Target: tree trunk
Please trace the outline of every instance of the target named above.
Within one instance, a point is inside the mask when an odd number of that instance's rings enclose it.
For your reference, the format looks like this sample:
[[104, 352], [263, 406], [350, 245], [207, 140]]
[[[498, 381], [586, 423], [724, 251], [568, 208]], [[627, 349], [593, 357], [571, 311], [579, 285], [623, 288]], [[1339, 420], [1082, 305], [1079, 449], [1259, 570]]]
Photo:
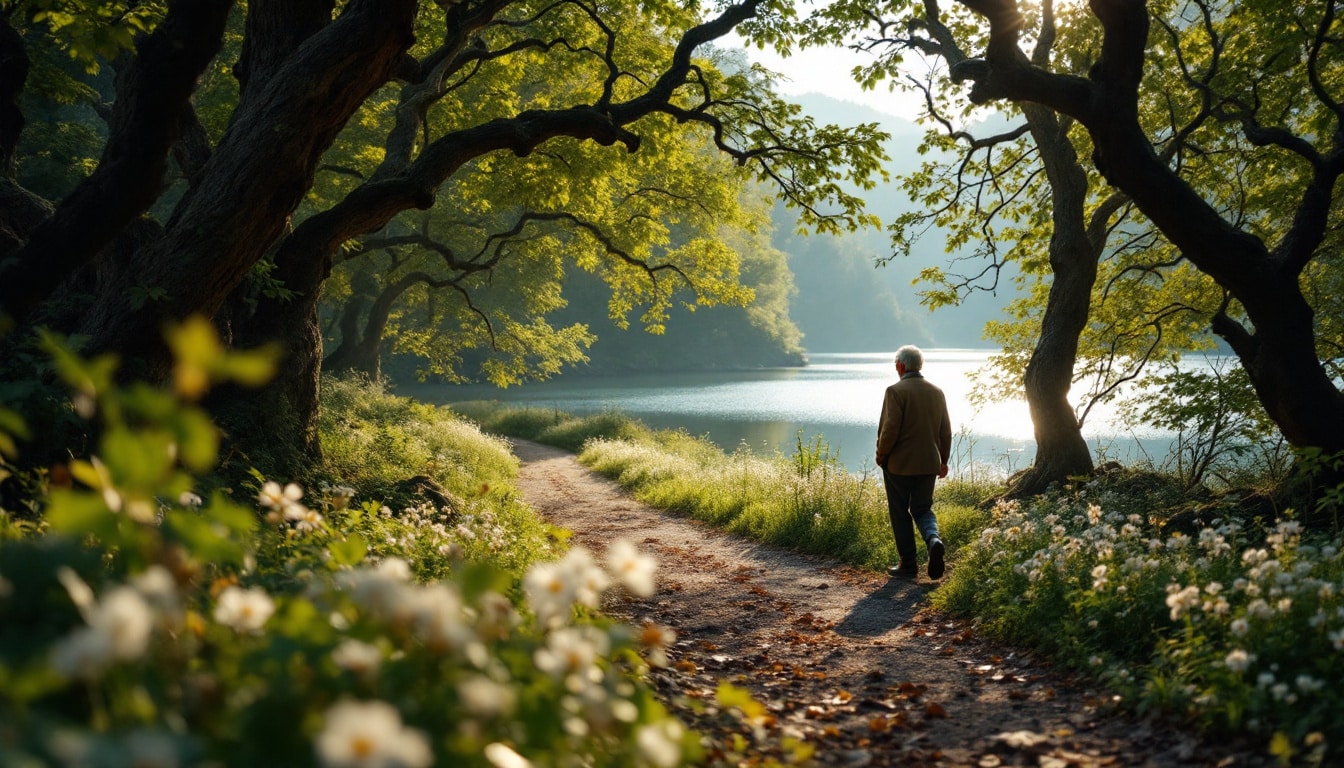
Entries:
[[1034, 141], [1040, 153], [1052, 191], [1052, 231], [1049, 251], [1052, 279], [1038, 340], [1025, 372], [1024, 385], [1036, 441], [1036, 455], [1031, 467], [1014, 479], [1009, 496], [1026, 496], [1040, 493], [1053, 483], [1064, 483], [1069, 477], [1090, 474], [1095, 465], [1068, 395], [1073, 379], [1080, 337], [1087, 324], [1101, 246], [1090, 239], [1084, 209], [1088, 187], [1087, 174], [1080, 165], [1065, 126], [1050, 111], [1034, 105], [1023, 105]]
[[408, 283], [405, 278], [391, 284], [380, 290], [370, 269], [362, 269], [351, 278], [354, 295], [341, 314], [341, 341], [338, 347], [322, 361], [323, 372], [358, 372], [375, 379], [381, 377], [381, 341], [394, 303], [415, 281]]
[[[126, 225], [142, 214], [157, 199], [167, 167], [168, 153], [175, 140], [181, 114], [195, 88], [197, 78], [218, 52], [232, 0], [173, 3], [159, 27], [137, 45], [137, 53], [129, 67], [118, 74], [118, 91], [109, 126], [109, 137], [97, 169], [57, 206], [52, 216], [35, 229], [12, 263], [0, 269], [0, 307], [19, 321], [48, 297], [67, 276], [93, 259]], [[150, 336], [159, 335], [157, 324], [150, 325]]]
[[[92, 351], [116, 350], [125, 357], [140, 360], [146, 376], [161, 375], [168, 360], [160, 335], [163, 324], [198, 313], [214, 317], [253, 265], [288, 229], [290, 216], [312, 184], [318, 161], [352, 114], [375, 89], [386, 83], [395, 62], [412, 40], [411, 25], [417, 2], [357, 0], [347, 5], [341, 16], [299, 45], [292, 36], [280, 35], [274, 44], [294, 48], [273, 75], [263, 81], [248, 80], [248, 96], [235, 111], [232, 124], [173, 213], [160, 243], [139, 252], [109, 290], [101, 291], [84, 322]], [[127, 298], [143, 285], [164, 289], [165, 298], [138, 309]]]
[[26, 121], [19, 105], [19, 98], [27, 79], [30, 63], [22, 38], [9, 22], [7, 13], [0, 13], [0, 177], [15, 179], [17, 170], [17, 145]]

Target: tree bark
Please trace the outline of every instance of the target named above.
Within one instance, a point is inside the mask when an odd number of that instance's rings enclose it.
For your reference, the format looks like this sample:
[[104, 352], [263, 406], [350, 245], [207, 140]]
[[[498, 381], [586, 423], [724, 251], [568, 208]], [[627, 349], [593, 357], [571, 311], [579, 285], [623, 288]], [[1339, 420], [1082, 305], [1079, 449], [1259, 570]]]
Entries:
[[8, 13], [0, 13], [0, 176], [12, 180], [17, 176], [17, 146], [26, 121], [17, 101], [27, 80], [30, 63], [22, 38], [9, 22]]
[[[353, 0], [338, 18], [299, 44], [290, 36], [279, 36], [273, 44], [294, 48], [275, 72], [262, 82], [250, 77], [247, 98], [239, 103], [229, 128], [168, 221], [162, 241], [138, 253], [111, 288], [100, 293], [85, 322], [91, 351], [116, 350], [126, 357], [143, 361], [144, 374], [152, 376], [162, 373], [168, 360], [160, 337], [163, 324], [196, 313], [214, 317], [248, 271], [288, 229], [289, 217], [311, 185], [319, 159], [357, 108], [388, 79], [393, 64], [411, 42], [416, 1]], [[164, 288], [167, 298], [137, 310], [126, 299], [133, 288], [144, 285]]]
[[173, 3], [160, 26], [137, 45], [137, 53], [129, 69], [119, 77], [119, 91], [109, 127], [109, 137], [97, 169], [57, 206], [52, 216], [35, 229], [8, 269], [0, 270], [0, 307], [19, 321], [53, 292], [63, 279], [88, 262], [131, 221], [143, 213], [158, 197], [181, 115], [195, 87], [197, 77], [217, 54], [232, 0], [205, 0]]
[[1041, 493], [1052, 484], [1066, 482], [1069, 477], [1090, 474], [1095, 466], [1072, 404], [1067, 400], [1074, 374], [1080, 338], [1089, 318], [1091, 297], [1104, 240], [1096, 244], [1089, 236], [1084, 208], [1088, 190], [1087, 176], [1067, 135], [1067, 129], [1053, 113], [1034, 105], [1021, 105], [1042, 160], [1052, 192], [1052, 231], [1049, 249], [1052, 279], [1038, 340], [1025, 372], [1024, 384], [1036, 442], [1036, 454], [1030, 469], [1015, 478], [1009, 496], [1026, 496]]

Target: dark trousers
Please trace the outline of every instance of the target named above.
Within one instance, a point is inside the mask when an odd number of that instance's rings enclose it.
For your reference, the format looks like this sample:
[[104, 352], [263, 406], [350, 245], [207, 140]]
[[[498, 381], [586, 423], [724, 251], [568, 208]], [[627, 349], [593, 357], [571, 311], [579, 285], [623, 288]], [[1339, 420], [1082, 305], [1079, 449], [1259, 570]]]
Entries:
[[933, 537], [939, 535], [936, 517], [932, 510], [933, 492], [937, 475], [895, 475], [883, 468], [883, 477], [888, 503], [889, 514], [901, 567], [913, 568], [917, 558], [915, 532], [916, 527], [926, 543]]

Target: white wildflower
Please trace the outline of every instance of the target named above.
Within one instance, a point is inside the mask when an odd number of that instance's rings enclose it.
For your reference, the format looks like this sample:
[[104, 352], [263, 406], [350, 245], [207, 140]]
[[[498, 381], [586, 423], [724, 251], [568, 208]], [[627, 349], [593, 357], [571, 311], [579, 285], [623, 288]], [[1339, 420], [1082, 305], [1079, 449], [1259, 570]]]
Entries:
[[284, 512], [290, 507], [298, 504], [303, 495], [303, 489], [298, 485], [291, 482], [282, 487], [277, 481], [266, 481], [257, 497], [258, 503], [264, 507], [277, 511]]
[[1254, 656], [1242, 649], [1235, 649], [1226, 656], [1224, 663], [1231, 671], [1238, 673], [1242, 673], [1246, 671], [1254, 660]]
[[1098, 524], [1101, 520], [1102, 516], [1102, 510], [1098, 504], [1089, 504], [1087, 511], [1087, 517], [1089, 522], [1094, 525]]
[[483, 751], [484, 757], [496, 768], [531, 768], [531, 762], [503, 743], [495, 742], [486, 746]]
[[1102, 590], [1107, 586], [1108, 582], [1107, 574], [1108, 568], [1105, 564], [1099, 564], [1092, 569], [1091, 574], [1093, 581], [1093, 590]]
[[57, 641], [52, 647], [50, 653], [50, 662], [53, 670], [66, 677], [90, 681], [98, 679], [113, 659], [111, 640], [103, 634], [89, 627], [81, 627], [69, 635]]
[[650, 664], [655, 667], [668, 667], [669, 660], [666, 651], [676, 640], [675, 631], [670, 628], [650, 622], [646, 622], [638, 635], [638, 641], [641, 647], [645, 649], [647, 658]]
[[569, 614], [574, 602], [575, 589], [566, 578], [566, 572], [556, 563], [536, 563], [524, 577], [524, 591], [531, 607], [543, 624], [552, 624], [561, 623]]
[[587, 677], [597, 660], [609, 651], [609, 640], [606, 634], [594, 627], [563, 627], [550, 633], [546, 645], [535, 652], [534, 663], [538, 669], [557, 678], [573, 675], [581, 678]]
[[1301, 674], [1296, 678], [1295, 683], [1298, 690], [1306, 694], [1316, 693], [1325, 687], [1325, 683], [1306, 674]]
[[474, 629], [464, 615], [462, 597], [451, 584], [438, 582], [410, 592], [404, 606], [413, 624], [417, 637], [433, 650], [460, 650], [477, 641]]
[[346, 638], [332, 652], [332, 658], [339, 668], [362, 675], [370, 675], [377, 671], [383, 660], [383, 655], [379, 648], [371, 644], [351, 638]]
[[1196, 586], [1190, 586], [1183, 589], [1177, 590], [1173, 587], [1171, 592], [1166, 599], [1166, 603], [1170, 609], [1170, 617], [1172, 621], [1178, 621], [1199, 603], [1200, 589]]
[[295, 523], [295, 529], [300, 532], [313, 532], [322, 528], [324, 524], [324, 517], [319, 512], [301, 506], [287, 508], [285, 512], [285, 518]]
[[1340, 651], [1344, 651], [1344, 629], [1342, 629], [1329, 633], [1328, 637], [1335, 650]]
[[1244, 637], [1249, 633], [1249, 622], [1244, 618], [1237, 618], [1230, 623], [1230, 630], [1232, 635], [1239, 638]]
[[329, 708], [324, 715], [324, 728], [315, 738], [314, 744], [320, 764], [329, 768], [428, 768], [433, 762], [433, 756], [427, 736], [417, 729], [405, 727], [396, 708], [382, 701], [342, 701]]
[[1247, 605], [1247, 615], [1253, 618], [1262, 619], [1267, 619], [1273, 617], [1274, 613], [1273, 611], [1265, 600], [1257, 598]]
[[131, 578], [130, 583], [139, 593], [155, 607], [162, 610], [174, 610], [178, 605], [178, 587], [176, 581], [168, 569], [160, 565], [153, 565], [141, 573]]
[[258, 633], [275, 610], [275, 604], [266, 591], [260, 588], [243, 589], [236, 586], [229, 586], [220, 595], [213, 613], [214, 619], [221, 624], [229, 627], [242, 634]]
[[409, 564], [400, 558], [390, 557], [371, 567], [363, 567], [340, 575], [339, 580], [340, 585], [349, 590], [353, 601], [361, 610], [373, 616], [385, 619], [406, 614], [405, 605], [408, 599], [410, 574]]
[[510, 686], [501, 684], [483, 675], [474, 675], [460, 682], [457, 687], [458, 696], [467, 710], [474, 715], [482, 717], [490, 717], [511, 714], [516, 704], [516, 694]]
[[633, 594], [643, 597], [649, 597], [655, 593], [654, 573], [656, 569], [656, 562], [652, 557], [640, 553], [632, 543], [622, 540], [613, 544], [608, 550], [608, 567], [618, 582]]
[[66, 566], [61, 566], [57, 571], [57, 577], [86, 621], [89, 619], [91, 611], [96, 601], [94, 592], [73, 570]]
[[576, 547], [570, 550], [560, 562], [561, 568], [568, 574], [567, 578], [574, 587], [574, 598], [576, 602], [587, 607], [598, 607], [601, 593], [610, 585], [610, 580], [606, 572], [596, 563], [588, 550]]
[[119, 660], [134, 660], [143, 656], [147, 648], [154, 622], [154, 613], [147, 601], [132, 587], [120, 586], [108, 593], [94, 606], [89, 618], [89, 624], [92, 629], [107, 636], [113, 657]]
[[648, 763], [659, 768], [674, 768], [681, 762], [682, 754], [681, 742], [686, 731], [679, 721], [669, 719], [661, 722], [640, 726], [636, 733], [636, 742], [641, 754]]

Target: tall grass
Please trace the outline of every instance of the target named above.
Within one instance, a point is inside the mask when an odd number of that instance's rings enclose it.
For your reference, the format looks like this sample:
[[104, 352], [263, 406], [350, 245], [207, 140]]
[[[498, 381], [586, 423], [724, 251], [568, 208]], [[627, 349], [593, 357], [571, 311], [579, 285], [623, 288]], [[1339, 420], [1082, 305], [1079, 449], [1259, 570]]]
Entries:
[[578, 416], [571, 415], [557, 410], [532, 407], [502, 407], [496, 402], [479, 401], [454, 405], [454, 410], [478, 423], [483, 430], [551, 445], [576, 453], [580, 451], [587, 440], [597, 438], [640, 440], [650, 437], [651, 431], [639, 422], [614, 411]]
[[[501, 408], [496, 405], [472, 404], [457, 410], [479, 421], [483, 429], [581, 451], [580, 461], [632, 491], [641, 500], [658, 508], [685, 515], [745, 536], [877, 570], [895, 562], [896, 554], [881, 480], [869, 474], [854, 475], [844, 469], [820, 436], [806, 443], [800, 435], [793, 455], [757, 456], [743, 446], [729, 454], [705, 439], [677, 430], [655, 430], [616, 412], [576, 417], [552, 410], [533, 408]], [[950, 555], [972, 539], [988, 521], [987, 515], [975, 503], [994, 494], [990, 485], [954, 480], [938, 484], [934, 505]]]

